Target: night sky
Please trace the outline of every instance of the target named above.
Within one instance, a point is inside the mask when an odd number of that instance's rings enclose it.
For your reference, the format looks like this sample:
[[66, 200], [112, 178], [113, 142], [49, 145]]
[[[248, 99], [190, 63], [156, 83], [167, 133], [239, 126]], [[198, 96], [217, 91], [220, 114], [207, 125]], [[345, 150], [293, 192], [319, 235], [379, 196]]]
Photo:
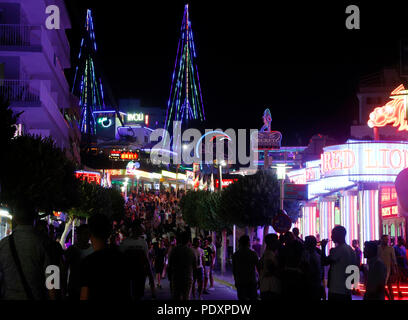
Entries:
[[[272, 128], [283, 133], [283, 145], [306, 144], [312, 135], [317, 133], [328, 134], [342, 142], [347, 138], [350, 126], [358, 114], [357, 86], [360, 76], [380, 71], [384, 67], [399, 66], [399, 40], [408, 37], [408, 4], [384, 4], [334, 1], [297, 3], [290, 1], [278, 5], [275, 1], [194, 1], [190, 1], [190, 15], [198, 57], [198, 65], [208, 128], [260, 128], [262, 124], [262, 112], [268, 106], [271, 110], [273, 119]], [[66, 0], [73, 28], [67, 32], [71, 45], [73, 65], [79, 49], [80, 40], [79, 31], [83, 27], [86, 7], [93, 9], [96, 38], [99, 48], [98, 64], [102, 69], [105, 87], [109, 87], [113, 98], [117, 101], [121, 98], [139, 98], [145, 106], [166, 107], [169, 93], [185, 1], [117, 1], [118, 6], [112, 6], [112, 1]], [[347, 30], [345, 26], [346, 15], [345, 10], [349, 4], [359, 5], [361, 13], [361, 30]], [[73, 74], [68, 71], [67, 75], [70, 81]]]

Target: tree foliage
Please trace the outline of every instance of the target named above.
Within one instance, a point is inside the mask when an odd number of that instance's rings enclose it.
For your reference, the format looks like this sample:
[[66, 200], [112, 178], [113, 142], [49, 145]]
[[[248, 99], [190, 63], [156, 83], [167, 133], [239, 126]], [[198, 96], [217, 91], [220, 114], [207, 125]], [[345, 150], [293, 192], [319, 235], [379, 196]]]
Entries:
[[240, 227], [252, 227], [271, 224], [271, 220], [278, 212], [280, 205], [280, 186], [275, 174], [269, 171], [260, 170], [255, 174], [242, 177], [238, 181], [224, 189], [221, 196], [220, 209], [220, 213], [224, 221], [230, 224], [234, 224]]
[[124, 216], [124, 200], [120, 193], [116, 190], [102, 187], [93, 183], [82, 182], [79, 187], [80, 200], [77, 206], [72, 207], [68, 212], [68, 214], [74, 217], [89, 217], [95, 214], [102, 214], [113, 220], [114, 219], [119, 219]]
[[12, 209], [15, 214], [35, 214], [39, 212], [50, 214], [54, 211], [66, 211], [78, 202], [79, 199], [77, 190], [79, 183], [74, 174], [75, 170], [74, 164], [67, 159], [63, 151], [56, 146], [51, 138], [42, 138], [38, 136], [21, 136], [12, 140], [9, 145], [7, 152], [3, 155], [3, 162], [4, 166], [0, 173], [1, 192], [0, 196], [2, 202]]
[[205, 230], [212, 231], [219, 231], [227, 227], [227, 226], [219, 215], [220, 194], [207, 191], [189, 191], [181, 200], [180, 204], [183, 215], [183, 218], [190, 227], [198, 227]]

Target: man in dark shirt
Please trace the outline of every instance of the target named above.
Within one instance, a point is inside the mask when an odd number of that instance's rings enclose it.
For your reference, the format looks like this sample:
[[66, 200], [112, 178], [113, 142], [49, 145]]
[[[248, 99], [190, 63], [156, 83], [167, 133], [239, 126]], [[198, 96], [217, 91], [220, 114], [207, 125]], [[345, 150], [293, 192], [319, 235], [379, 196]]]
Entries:
[[194, 252], [188, 245], [190, 240], [188, 234], [185, 232], [181, 234], [180, 233], [179, 238], [178, 245], [172, 249], [169, 255], [168, 261], [168, 265], [170, 273], [171, 288], [172, 294], [174, 300], [189, 300], [193, 281], [193, 271], [197, 265], [196, 258]]
[[239, 239], [239, 248], [234, 254], [232, 258], [233, 272], [235, 283], [237, 290], [238, 300], [257, 300], [257, 280], [258, 256], [255, 251], [250, 249], [250, 239], [246, 234]]
[[377, 256], [378, 247], [378, 243], [375, 241], [366, 241], [364, 245], [364, 255], [367, 259], [368, 265], [368, 271], [365, 278], [366, 291], [364, 296], [364, 300], [385, 300], [385, 288], [387, 272], [386, 266], [384, 264]]
[[209, 243], [208, 239], [205, 239], [204, 242], [203, 250], [204, 254], [204, 288], [203, 292], [204, 294], [208, 294], [207, 288], [210, 277], [211, 267], [213, 263], [213, 259], [214, 253], [210, 246], [209, 247]]
[[360, 250], [358, 240], [353, 240], [352, 243], [352, 247], [356, 255], [356, 261], [358, 266], [361, 267], [362, 255], [361, 248]]
[[130, 289], [131, 285], [129, 272], [126, 261], [125, 255], [120, 252], [115, 248], [109, 248], [107, 245], [107, 240], [111, 231], [110, 224], [106, 216], [100, 214], [96, 214], [89, 219], [89, 229], [91, 236], [91, 242], [95, 252], [86, 257], [81, 265], [80, 274], [81, 291], [80, 296], [81, 300], [130, 300]]

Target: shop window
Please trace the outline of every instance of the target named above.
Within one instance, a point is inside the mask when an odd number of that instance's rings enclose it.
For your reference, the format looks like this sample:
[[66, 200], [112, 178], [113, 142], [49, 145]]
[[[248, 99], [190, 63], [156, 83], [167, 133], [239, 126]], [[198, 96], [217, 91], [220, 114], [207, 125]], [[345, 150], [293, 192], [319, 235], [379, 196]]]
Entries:
[[381, 202], [386, 202], [390, 201], [390, 188], [383, 187], [381, 190]]
[[395, 200], [397, 199], [397, 195], [395, 187], [390, 188], [391, 190], [391, 200]]
[[335, 210], [335, 225], [341, 225], [341, 216], [339, 208], [336, 207]]
[[395, 224], [391, 224], [390, 236], [393, 237], [395, 237]]

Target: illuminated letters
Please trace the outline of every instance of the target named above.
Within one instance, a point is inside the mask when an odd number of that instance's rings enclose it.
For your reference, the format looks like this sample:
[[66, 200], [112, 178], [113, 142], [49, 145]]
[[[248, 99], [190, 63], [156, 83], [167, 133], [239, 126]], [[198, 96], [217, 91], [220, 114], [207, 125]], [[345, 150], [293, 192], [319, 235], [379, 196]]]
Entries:
[[133, 122], [133, 121], [135, 122], [144, 121], [144, 114], [142, 113], [134, 113], [133, 114], [129, 114], [127, 115], [128, 119], [128, 122]]

